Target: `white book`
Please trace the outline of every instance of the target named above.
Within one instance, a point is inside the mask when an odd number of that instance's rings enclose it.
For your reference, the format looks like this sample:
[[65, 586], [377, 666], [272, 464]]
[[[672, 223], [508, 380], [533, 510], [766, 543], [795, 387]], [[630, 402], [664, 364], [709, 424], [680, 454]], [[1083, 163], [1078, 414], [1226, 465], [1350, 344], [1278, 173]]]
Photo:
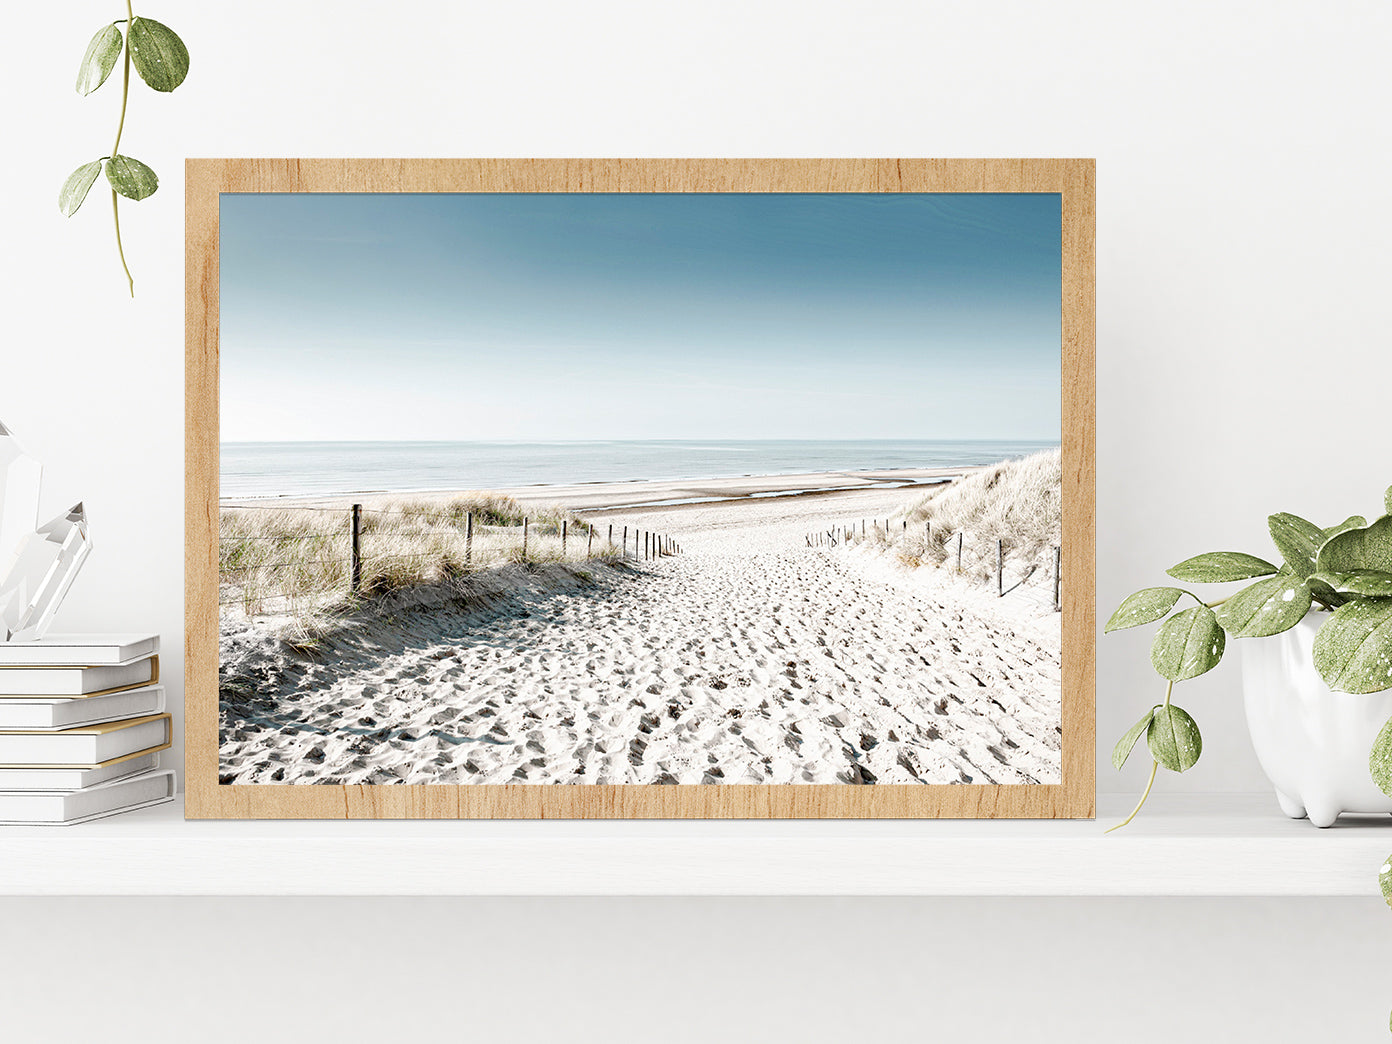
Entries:
[[110, 692], [117, 689], [155, 684], [158, 680], [158, 656], [153, 656], [128, 664], [85, 666], [0, 666], [0, 697], [21, 696], [51, 696], [74, 697]]
[[164, 748], [171, 742], [171, 720], [167, 713], [140, 718], [50, 732], [0, 731], [0, 765], [94, 767], [114, 759]]
[[49, 634], [38, 640], [27, 642], [0, 642], [0, 666], [88, 666], [125, 664], [147, 658], [159, 651], [159, 635], [144, 633], [122, 633], [118, 634]]
[[65, 791], [83, 789], [135, 775], [158, 768], [161, 756], [156, 752], [146, 752], [110, 761], [102, 765], [93, 767], [12, 767], [0, 766], [0, 791], [13, 790]]
[[176, 792], [175, 773], [171, 770], [155, 770], [80, 790], [52, 792], [38, 791], [0, 791], [0, 824], [70, 825], [173, 800]]
[[53, 731], [157, 714], [165, 710], [165, 691], [162, 685], [154, 685], [77, 698], [15, 697], [0, 699], [0, 730], [28, 730]]

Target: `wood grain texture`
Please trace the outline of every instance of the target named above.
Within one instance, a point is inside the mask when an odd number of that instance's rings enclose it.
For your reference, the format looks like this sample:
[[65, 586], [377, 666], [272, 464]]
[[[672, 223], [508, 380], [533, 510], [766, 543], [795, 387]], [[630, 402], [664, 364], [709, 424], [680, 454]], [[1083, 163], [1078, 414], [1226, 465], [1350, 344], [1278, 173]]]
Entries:
[[[1085, 159], [193, 159], [186, 162], [186, 816], [193, 819], [422, 818], [1092, 818], [1095, 803], [1095, 163]], [[1063, 547], [1063, 781], [1060, 785], [1004, 786], [705, 785], [337, 786], [218, 785], [218, 607], [217, 603], [219, 240], [219, 194], [249, 192], [1015, 192], [1060, 194], [1062, 203], [1062, 357]]]

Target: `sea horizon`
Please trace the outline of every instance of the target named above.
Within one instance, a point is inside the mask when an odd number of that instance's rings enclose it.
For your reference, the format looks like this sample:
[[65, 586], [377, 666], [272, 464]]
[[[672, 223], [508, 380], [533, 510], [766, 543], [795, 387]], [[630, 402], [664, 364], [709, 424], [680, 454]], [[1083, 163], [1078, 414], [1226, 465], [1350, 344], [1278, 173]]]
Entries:
[[840, 471], [865, 471], [981, 465], [1022, 457], [1061, 445], [1059, 440], [986, 439], [591, 439], [583, 440], [354, 441], [231, 441], [220, 444], [222, 499], [381, 492], [406, 493], [615, 482], [670, 481]]

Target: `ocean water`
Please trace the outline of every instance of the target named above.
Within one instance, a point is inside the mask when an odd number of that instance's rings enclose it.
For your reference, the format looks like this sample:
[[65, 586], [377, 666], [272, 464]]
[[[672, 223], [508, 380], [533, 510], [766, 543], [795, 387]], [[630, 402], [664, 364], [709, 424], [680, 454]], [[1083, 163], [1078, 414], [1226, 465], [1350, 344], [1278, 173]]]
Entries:
[[395, 492], [512, 487], [540, 484], [715, 478], [827, 471], [941, 467], [991, 463], [1057, 446], [1058, 442], [966, 440], [668, 440], [658, 441], [496, 442], [286, 442], [222, 443], [221, 448], [221, 496], [236, 498], [382, 491]]

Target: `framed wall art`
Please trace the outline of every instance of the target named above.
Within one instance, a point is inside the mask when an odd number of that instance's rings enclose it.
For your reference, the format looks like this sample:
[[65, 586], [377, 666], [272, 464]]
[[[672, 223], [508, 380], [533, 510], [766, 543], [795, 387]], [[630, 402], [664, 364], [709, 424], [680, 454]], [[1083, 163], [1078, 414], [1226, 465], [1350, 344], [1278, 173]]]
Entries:
[[187, 162], [187, 815], [194, 818], [744, 818], [1091, 817], [1094, 812], [1094, 163], [1090, 160], [207, 160]]

